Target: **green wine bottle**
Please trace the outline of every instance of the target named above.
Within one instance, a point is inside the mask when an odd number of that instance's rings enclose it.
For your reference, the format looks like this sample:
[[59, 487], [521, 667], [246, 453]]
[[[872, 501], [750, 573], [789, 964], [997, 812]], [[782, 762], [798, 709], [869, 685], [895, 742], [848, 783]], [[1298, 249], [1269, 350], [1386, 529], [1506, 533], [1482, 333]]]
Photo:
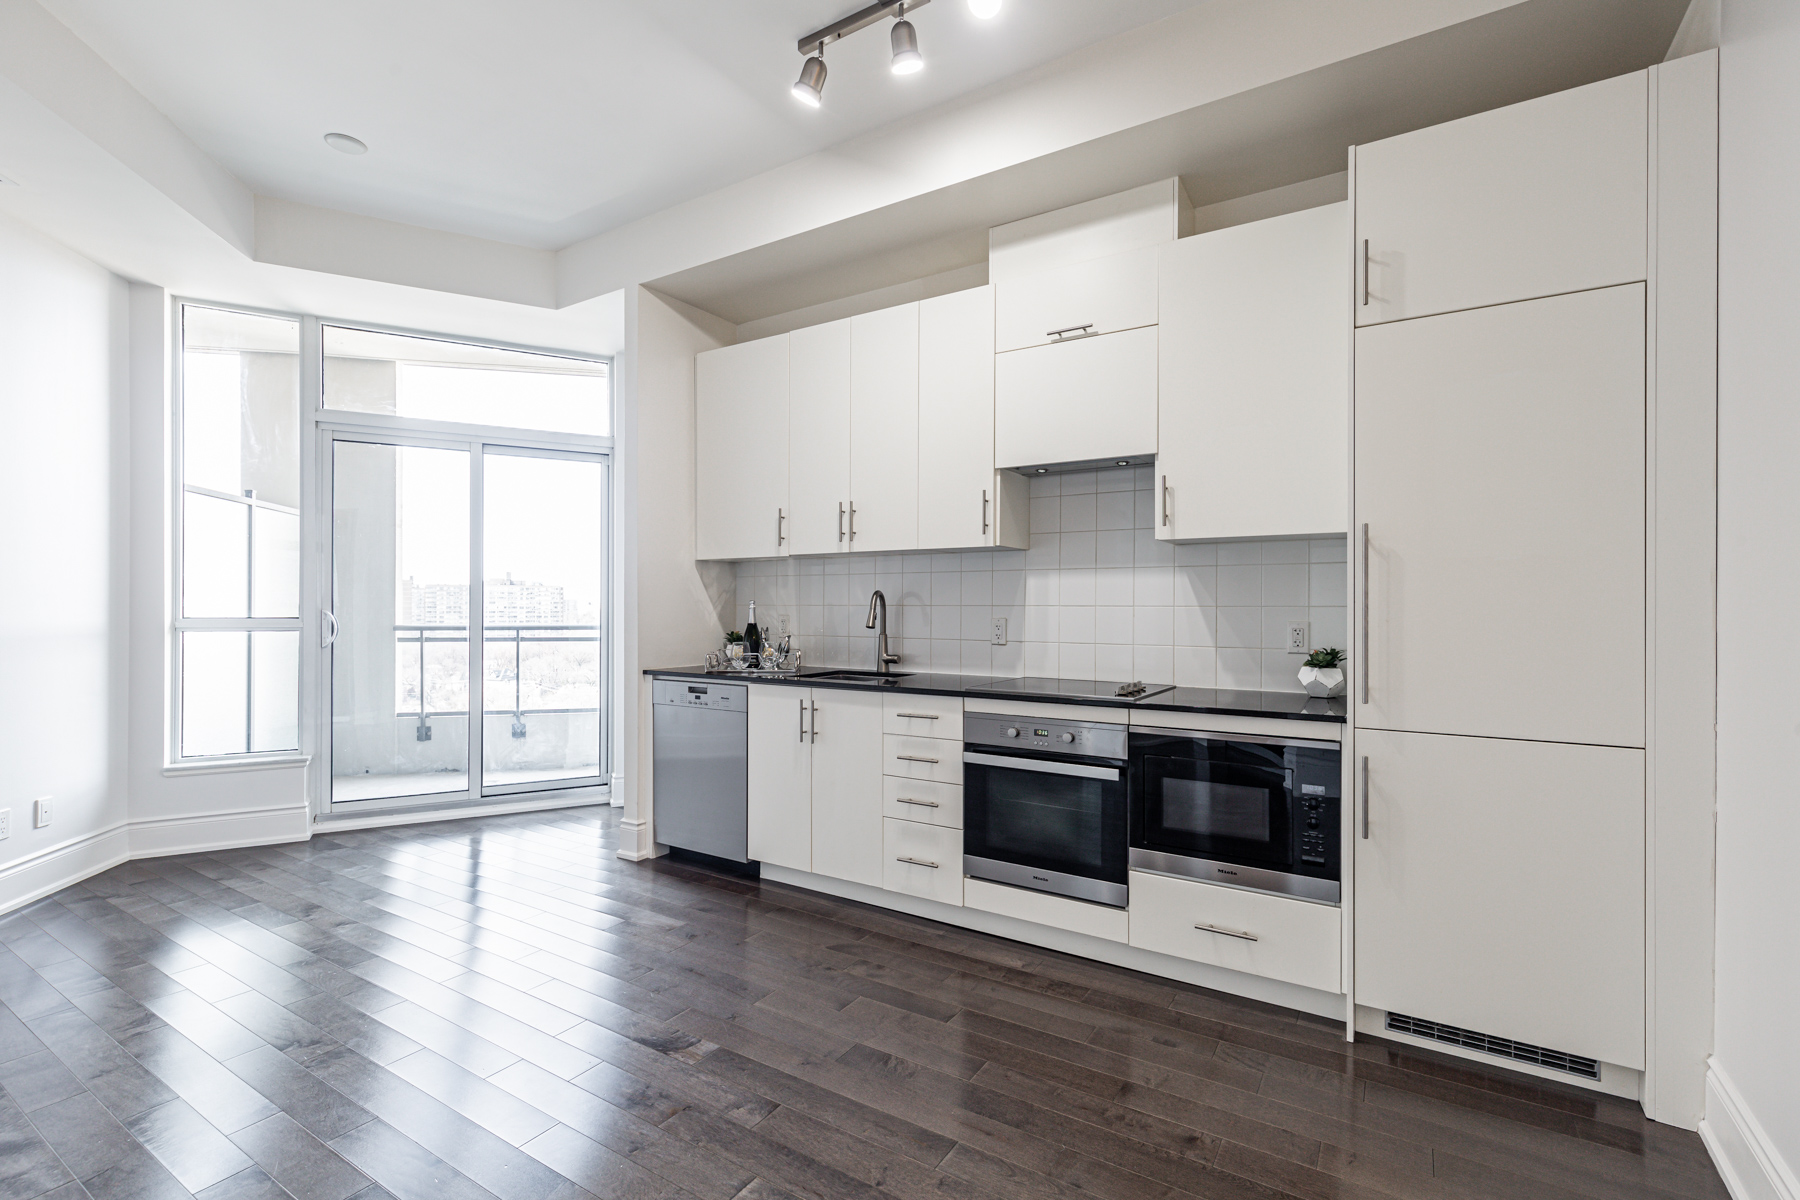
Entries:
[[755, 618], [755, 601], [749, 604], [749, 619], [744, 629], [745, 651], [746, 655], [760, 655], [762, 648], [762, 635]]

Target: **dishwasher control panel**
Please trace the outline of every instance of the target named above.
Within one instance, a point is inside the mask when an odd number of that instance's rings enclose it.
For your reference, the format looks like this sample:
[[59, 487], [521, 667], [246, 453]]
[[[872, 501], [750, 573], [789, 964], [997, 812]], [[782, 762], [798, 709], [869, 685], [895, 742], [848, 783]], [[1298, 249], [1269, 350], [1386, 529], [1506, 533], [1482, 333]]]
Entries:
[[703, 683], [672, 679], [653, 680], [653, 704], [687, 708], [737, 712], [747, 711], [747, 686], [740, 684]]

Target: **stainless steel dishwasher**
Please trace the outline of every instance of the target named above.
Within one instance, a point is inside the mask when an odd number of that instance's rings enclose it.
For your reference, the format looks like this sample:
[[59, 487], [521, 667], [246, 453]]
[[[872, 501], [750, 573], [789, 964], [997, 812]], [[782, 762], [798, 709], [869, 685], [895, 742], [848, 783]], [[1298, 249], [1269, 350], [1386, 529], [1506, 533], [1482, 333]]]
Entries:
[[743, 685], [653, 679], [653, 767], [654, 837], [659, 843], [741, 863], [747, 862], [747, 686]]

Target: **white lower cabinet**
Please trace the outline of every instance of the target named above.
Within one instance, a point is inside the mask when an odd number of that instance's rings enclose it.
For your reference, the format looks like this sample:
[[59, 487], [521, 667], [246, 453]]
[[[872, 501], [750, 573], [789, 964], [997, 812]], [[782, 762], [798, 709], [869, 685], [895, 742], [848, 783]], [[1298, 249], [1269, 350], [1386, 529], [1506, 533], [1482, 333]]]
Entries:
[[805, 871], [812, 871], [812, 749], [808, 742], [810, 689], [755, 683], [748, 687], [748, 857], [757, 861]]
[[1356, 1003], [1640, 1069], [1645, 1063], [1645, 754], [1637, 749], [1363, 730], [1356, 733], [1359, 776], [1366, 776], [1367, 836], [1355, 839]]
[[809, 705], [813, 731], [809, 736], [811, 763], [812, 869], [815, 873], [878, 887], [883, 886], [882, 851], [882, 696], [834, 689], [813, 689]]
[[883, 886], [888, 890], [959, 906], [963, 903], [962, 830], [889, 817], [883, 820]]
[[885, 816], [902, 820], [926, 823], [960, 830], [962, 826], [962, 786], [929, 781], [908, 779], [889, 776], [884, 779], [883, 811]]
[[962, 742], [942, 739], [889, 734], [883, 737], [883, 774], [897, 777], [960, 785], [962, 781]]
[[1341, 992], [1341, 911], [1337, 907], [1136, 871], [1129, 873], [1131, 946], [1334, 993]]

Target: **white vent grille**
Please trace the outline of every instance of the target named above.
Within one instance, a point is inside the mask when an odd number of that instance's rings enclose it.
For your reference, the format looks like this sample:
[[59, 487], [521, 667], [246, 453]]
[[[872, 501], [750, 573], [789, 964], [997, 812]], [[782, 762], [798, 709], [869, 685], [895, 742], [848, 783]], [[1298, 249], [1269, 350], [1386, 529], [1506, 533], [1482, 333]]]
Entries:
[[1599, 1064], [1597, 1060], [1423, 1019], [1390, 1012], [1386, 1018], [1386, 1028], [1391, 1031], [1458, 1046], [1509, 1059], [1594, 1080], [1600, 1080]]

